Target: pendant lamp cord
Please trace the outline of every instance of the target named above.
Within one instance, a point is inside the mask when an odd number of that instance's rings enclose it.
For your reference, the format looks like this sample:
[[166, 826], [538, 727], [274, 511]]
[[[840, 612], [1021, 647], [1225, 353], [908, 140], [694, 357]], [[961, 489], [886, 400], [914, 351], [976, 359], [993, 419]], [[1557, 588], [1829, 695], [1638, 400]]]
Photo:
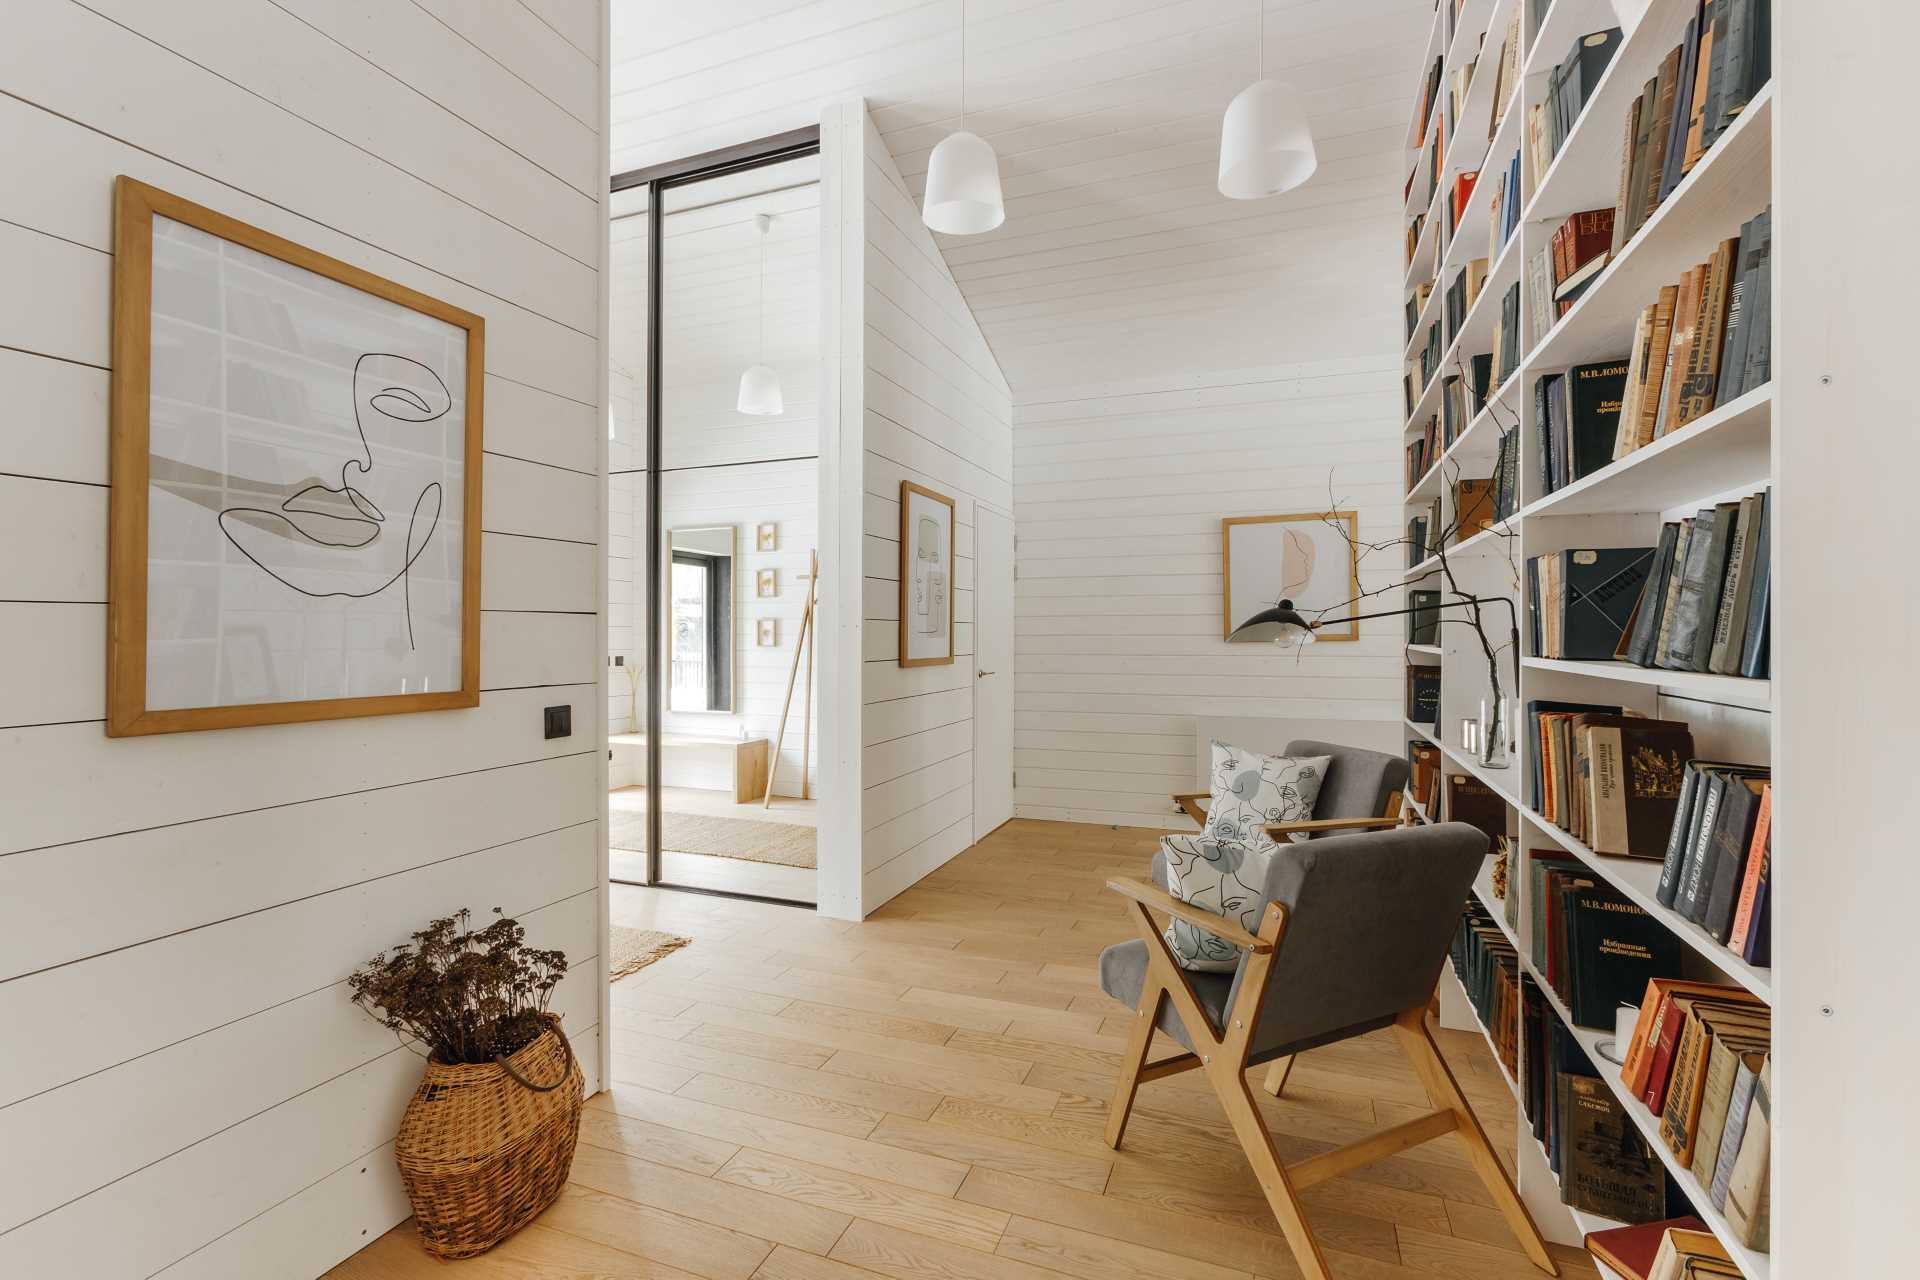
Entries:
[[759, 262], [757, 296], [758, 326], [759, 331], [758, 346], [759, 350], [758, 363], [765, 365], [765, 318], [764, 295], [765, 242], [770, 229], [771, 215], [762, 215], [756, 219], [759, 234]]
[[1256, 80], [1264, 80], [1264, 22], [1265, 0], [1256, 0], [1257, 8], [1256, 73]]
[[964, 132], [966, 116], [966, 0], [960, 0], [960, 55], [959, 100], [960, 129]]

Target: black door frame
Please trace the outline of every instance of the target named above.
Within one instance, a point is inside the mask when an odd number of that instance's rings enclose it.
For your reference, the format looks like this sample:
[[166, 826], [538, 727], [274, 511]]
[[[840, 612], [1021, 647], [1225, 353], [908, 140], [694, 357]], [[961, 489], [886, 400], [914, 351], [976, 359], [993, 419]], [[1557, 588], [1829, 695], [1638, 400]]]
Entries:
[[[648, 584], [646, 653], [649, 689], [646, 718], [647, 886], [812, 909], [815, 905], [767, 896], [670, 884], [662, 880], [660, 868], [661, 830], [660, 782], [662, 618], [660, 585], [653, 580], [663, 553], [663, 523], [661, 518], [662, 442], [659, 426], [662, 401], [662, 229], [663, 195], [671, 189], [731, 173], [767, 166], [820, 152], [819, 127], [810, 126], [674, 161], [615, 174], [609, 183], [612, 194], [644, 187], [648, 188], [647, 373], [645, 449]], [[769, 763], [769, 786], [777, 760]]]

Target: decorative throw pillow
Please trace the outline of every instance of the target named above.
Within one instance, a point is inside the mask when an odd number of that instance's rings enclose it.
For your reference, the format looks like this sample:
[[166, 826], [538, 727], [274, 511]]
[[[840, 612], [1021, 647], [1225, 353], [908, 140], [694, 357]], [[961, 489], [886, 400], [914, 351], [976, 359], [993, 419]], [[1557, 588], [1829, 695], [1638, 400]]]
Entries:
[[1210, 776], [1210, 804], [1205, 832], [1216, 838], [1246, 840], [1269, 824], [1310, 820], [1331, 757], [1327, 755], [1308, 757], [1267, 756], [1235, 748], [1216, 740], [1212, 744], [1212, 766]]
[[[1160, 844], [1166, 861], [1168, 893], [1178, 900], [1236, 922], [1250, 932], [1257, 931], [1266, 902], [1265, 891], [1268, 868], [1273, 855], [1284, 847], [1256, 829], [1251, 840], [1218, 837], [1208, 834], [1165, 836]], [[1165, 935], [1177, 964], [1186, 969], [1200, 971], [1234, 971], [1241, 955], [1235, 946], [1177, 919], [1170, 922]]]

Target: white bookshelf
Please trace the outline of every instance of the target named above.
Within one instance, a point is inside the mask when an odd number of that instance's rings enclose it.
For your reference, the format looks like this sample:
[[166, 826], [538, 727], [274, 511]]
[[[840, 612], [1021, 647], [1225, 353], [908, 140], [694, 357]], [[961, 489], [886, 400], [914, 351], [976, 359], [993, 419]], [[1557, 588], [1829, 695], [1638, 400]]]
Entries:
[[[1567, 548], [1657, 545], [1661, 523], [1774, 484], [1776, 389], [1764, 385], [1559, 491], [1540, 493], [1532, 421], [1535, 383], [1577, 364], [1626, 356], [1641, 309], [1775, 199], [1773, 156], [1779, 108], [1775, 89], [1761, 91], [1563, 317], [1520, 343], [1521, 361], [1405, 496], [1405, 518], [1422, 514], [1438, 498], [1444, 523], [1453, 519], [1451, 483], [1490, 476], [1504, 431], [1521, 432], [1519, 508], [1506, 522], [1446, 549], [1446, 567], [1462, 593], [1511, 598], [1525, 627], [1524, 566], [1529, 557]], [[1454, 0], [1440, 0], [1407, 131], [1407, 164], [1419, 166], [1405, 218], [1426, 214], [1426, 225], [1407, 267], [1404, 299], [1429, 279], [1433, 289], [1406, 344], [1406, 365], [1416, 378], [1405, 441], [1417, 439], [1440, 406], [1444, 380], [1491, 350], [1503, 292], [1519, 281], [1523, 325], [1530, 310], [1525, 266], [1569, 214], [1616, 204], [1624, 120], [1642, 87], [1683, 34], [1694, 7], [1685, 0], [1656, 0], [1619, 48], [1557, 156], [1538, 174], [1523, 143], [1528, 109], [1544, 97], [1549, 73], [1582, 35], [1618, 24], [1609, 0], [1554, 0], [1535, 33], [1522, 21], [1521, 72], [1489, 141], [1498, 53], [1516, 5], [1531, 18], [1533, 0], [1465, 0], [1450, 26]], [[1441, 782], [1430, 806], [1407, 805], [1418, 821], [1444, 821], [1448, 775], [1472, 775], [1507, 801], [1513, 860], [1510, 891], [1524, 895], [1524, 858], [1531, 849], [1573, 857], [1662, 922], [1682, 945], [1684, 974], [1743, 988], [1773, 1004], [1774, 973], [1749, 964], [1656, 899], [1659, 862], [1599, 855], [1528, 807], [1530, 763], [1521, 744], [1504, 768], [1487, 768], [1462, 747], [1461, 726], [1489, 693], [1484, 656], [1465, 625], [1442, 625], [1436, 646], [1406, 646], [1406, 662], [1442, 670], [1441, 715], [1434, 726], [1403, 722], [1409, 739], [1436, 745], [1443, 755]], [[1774, 759], [1774, 681], [1521, 655], [1515, 690], [1514, 656], [1505, 651], [1506, 613], [1496, 606], [1488, 619], [1513, 707], [1512, 726], [1524, 745], [1526, 701], [1545, 698], [1604, 702], [1690, 722], [1700, 756], [1766, 762]], [[1492, 894], [1489, 862], [1473, 890], [1521, 955], [1521, 963], [1749, 1280], [1769, 1276], [1770, 1257], [1742, 1247], [1688, 1170], [1678, 1167], [1658, 1135], [1659, 1122], [1624, 1086], [1595, 1046], [1612, 1033], [1575, 1027]], [[1567, 1211], [1522, 1112], [1517, 1182], [1545, 1235], [1570, 1245], [1611, 1224]], [[1447, 149], [1434, 190], [1424, 181], [1433, 125], [1419, 129], [1420, 95], [1434, 58], [1445, 57], [1435, 116], [1446, 112], [1453, 72], [1480, 57], [1458, 120], [1446, 120]], [[1417, 368], [1430, 326], [1446, 324], [1446, 288], [1476, 259], [1490, 257], [1487, 279], [1457, 332], [1442, 332], [1440, 366], [1422, 383]], [[1517, 230], [1489, 256], [1489, 210], [1494, 180], [1520, 151], [1524, 200]], [[1445, 206], [1455, 175], [1478, 169], [1483, 174], [1453, 236], [1445, 234]], [[1403, 586], [1452, 592], [1438, 556], [1402, 572]], [[1530, 917], [1521, 901], [1522, 935]]]

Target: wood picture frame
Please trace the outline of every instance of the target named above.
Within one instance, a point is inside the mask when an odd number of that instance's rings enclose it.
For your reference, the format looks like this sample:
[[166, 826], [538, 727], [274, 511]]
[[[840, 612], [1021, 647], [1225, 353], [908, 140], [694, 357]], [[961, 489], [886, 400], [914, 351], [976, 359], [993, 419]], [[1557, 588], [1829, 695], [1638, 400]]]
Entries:
[[[474, 314], [122, 174], [115, 179], [109, 515], [109, 575], [106, 733], [118, 737], [475, 707], [479, 702], [485, 321]], [[460, 353], [460, 399], [430, 367], [397, 352], [371, 351], [327, 373], [348, 378], [344, 396], [358, 424], [362, 364], [375, 359], [366, 387], [387, 381], [379, 361], [418, 366], [439, 384], [448, 401], [438, 412], [398, 380], [369, 394], [395, 422], [425, 424], [461, 407], [463, 427], [439, 432], [443, 441], [461, 441], [460, 480], [454, 495], [436, 483], [421, 489], [402, 538], [398, 575], [371, 591], [319, 590], [298, 586], [250, 551], [234, 529], [260, 529], [270, 517], [296, 527], [323, 562], [328, 551], [360, 551], [383, 537], [386, 515], [345, 479], [349, 468], [367, 476], [374, 460], [365, 427], [358, 430], [367, 462], [342, 463], [339, 489], [315, 476], [279, 508], [226, 508], [207, 518], [263, 573], [290, 588], [282, 613], [297, 613], [300, 599], [372, 598], [402, 583], [404, 626], [411, 642], [415, 619], [411, 574], [457, 493], [459, 533], [435, 550], [459, 547], [458, 573], [437, 581], [459, 584], [459, 601], [432, 620], [442, 626], [457, 617], [458, 644], [441, 639], [441, 657], [458, 671], [458, 687], [433, 689], [427, 677], [417, 690], [312, 698], [155, 707], [149, 689], [150, 536], [153, 426], [155, 217], [437, 321], [466, 335], [443, 334], [442, 351]], [[204, 471], [205, 507], [236, 489], [258, 502], [275, 496], [273, 482]], [[322, 519], [371, 528], [359, 541], [316, 538], [285, 513], [311, 518], [331, 498], [334, 507]], [[344, 293], [309, 289], [317, 307], [350, 305]], [[278, 325], [294, 328], [291, 312], [282, 303], [259, 303]], [[227, 331], [222, 328], [215, 378], [225, 398]], [[433, 489], [432, 526], [415, 543], [428, 489]], [[321, 366], [327, 362], [294, 349], [279, 358]], [[223, 325], [229, 323], [223, 274], [217, 277]], [[305, 278], [288, 272], [287, 290], [297, 293]], [[228, 413], [222, 408], [217, 422], [224, 442]], [[202, 572], [220, 573], [220, 563], [198, 563]], [[385, 602], [381, 621], [397, 627]], [[376, 303], [368, 315], [394, 315]], [[223, 645], [218, 633], [206, 644]]]
[[[907, 480], [901, 482], [900, 497], [898, 665], [905, 668], [947, 665], [955, 662], [954, 593], [955, 504], [953, 498]], [[929, 652], [929, 637], [943, 637], [944, 652]], [[944, 548], [938, 526], [944, 521]]]
[[[1351, 510], [1222, 518], [1221, 526], [1222, 568], [1222, 638], [1226, 640], [1239, 625], [1259, 610], [1273, 607], [1280, 598], [1292, 598], [1299, 613], [1311, 622], [1317, 612], [1351, 613], [1359, 597], [1357, 512]], [[1275, 584], [1270, 588], [1244, 586], [1236, 599], [1233, 549], [1237, 530], [1256, 530], [1269, 525], [1303, 525], [1303, 534], [1331, 548], [1333, 539], [1341, 540], [1346, 572], [1338, 576], [1309, 562], [1307, 588], [1319, 596], [1295, 594], [1293, 584], [1280, 582], [1282, 570], [1274, 571]], [[1347, 623], [1342, 629], [1314, 630], [1315, 639], [1322, 642], [1359, 640], [1358, 623]], [[1243, 549], [1243, 571], [1247, 560]]]

